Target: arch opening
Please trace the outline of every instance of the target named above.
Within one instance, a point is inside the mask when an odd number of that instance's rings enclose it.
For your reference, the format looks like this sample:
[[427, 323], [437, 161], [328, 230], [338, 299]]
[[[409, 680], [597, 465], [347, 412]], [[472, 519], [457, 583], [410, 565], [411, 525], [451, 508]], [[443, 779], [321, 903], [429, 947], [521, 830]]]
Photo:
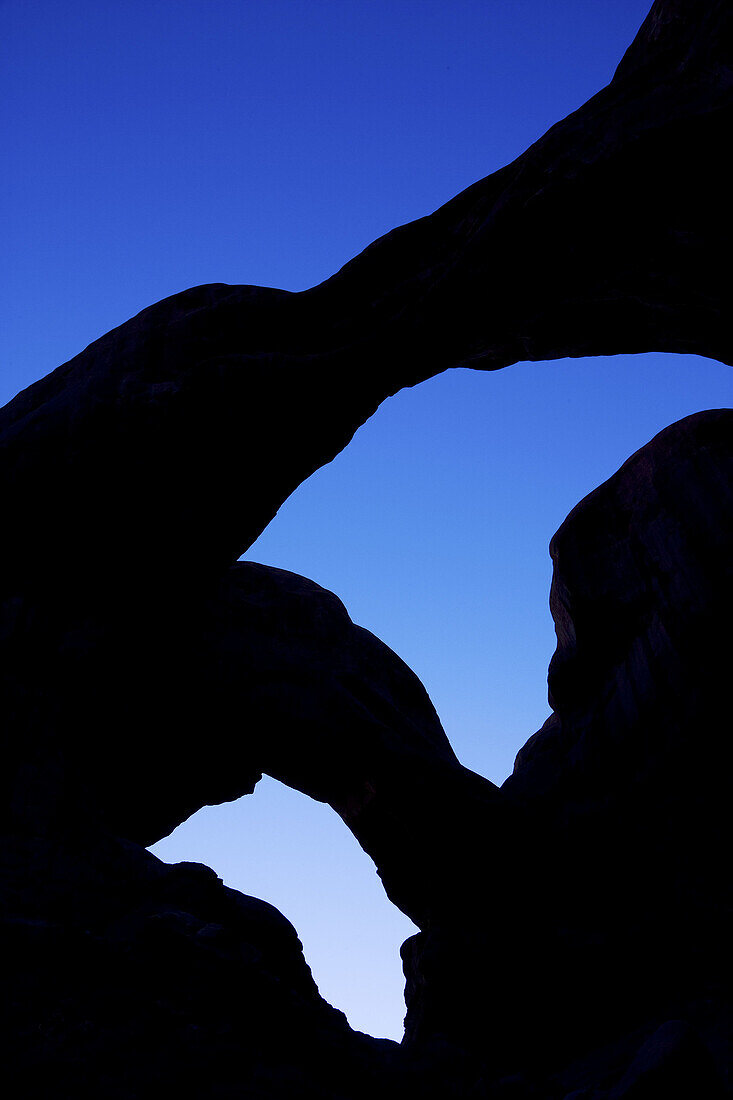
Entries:
[[404, 1010], [404, 983], [399, 953], [400, 944], [418, 929], [387, 899], [371, 861], [329, 807], [264, 776], [252, 795], [218, 806], [201, 809], [150, 850], [166, 863], [193, 861], [212, 866], [227, 885], [275, 905], [294, 926], [303, 945], [305, 957], [323, 998], [345, 1013], [353, 1029], [381, 1038], [402, 1039]]
[[[448, 372], [386, 401], [339, 456], [300, 486], [246, 557], [307, 575], [340, 596], [354, 621], [374, 632], [402, 657], [426, 685], [461, 762], [499, 784], [511, 770], [514, 755], [548, 715], [545, 680], [554, 640], [547, 604], [551, 569], [546, 544], [569, 510], [664, 426], [698, 409], [731, 403], [729, 367], [697, 356], [648, 355], [520, 364], [486, 378], [467, 369]], [[200, 811], [153, 849], [165, 861], [191, 859], [211, 864], [229, 885], [275, 904], [296, 927], [323, 997], [346, 1013], [353, 1027], [380, 1036], [400, 1038], [403, 1007], [399, 944], [415, 930], [411, 922], [388, 902], [368, 857], [329, 808], [265, 778], [250, 799]]]

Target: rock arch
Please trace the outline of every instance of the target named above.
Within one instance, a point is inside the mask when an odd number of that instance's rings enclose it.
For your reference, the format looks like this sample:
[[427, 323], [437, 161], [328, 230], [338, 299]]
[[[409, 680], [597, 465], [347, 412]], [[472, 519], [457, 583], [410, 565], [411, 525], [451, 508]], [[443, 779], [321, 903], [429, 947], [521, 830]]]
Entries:
[[[618, 1033], [661, 1024], [683, 999], [697, 1028], [705, 1024], [695, 998], [720, 996], [711, 971], [721, 942], [723, 890], [712, 888], [716, 859], [664, 862], [674, 920], [653, 940], [663, 914], [644, 886], [644, 862], [633, 843], [660, 828], [663, 839], [700, 846], [721, 825], [719, 777], [711, 778], [712, 800], [694, 795], [695, 827], [681, 831], [667, 783], [683, 785], [683, 737], [699, 711], [708, 730], [722, 712], [721, 665], [711, 644], [690, 648], [685, 629], [720, 621], [712, 576], [730, 588], [728, 526], [698, 523], [693, 508], [677, 514], [666, 489], [665, 522], [656, 523], [661, 487], [672, 484], [719, 512], [729, 506], [730, 412], [709, 413], [664, 432], [570, 518], [555, 542], [560, 570], [554, 588], [561, 642], [552, 672], [556, 716], [522, 754], [515, 776], [500, 790], [460, 766], [418, 681], [384, 645], [351, 623], [335, 596], [294, 575], [236, 562], [298, 483], [337, 453], [386, 396], [457, 364], [492, 370], [526, 359], [650, 350], [695, 352], [731, 363], [728, 136], [733, 112], [733, 14], [724, 0], [657, 0], [611, 83], [510, 165], [479, 182], [430, 216], [383, 237], [326, 282], [304, 293], [218, 285], [193, 288], [149, 308], [25, 391], [0, 413], [0, 477], [6, 533], [0, 548], [6, 828], [14, 837], [8, 873], [19, 910], [10, 925], [33, 939], [52, 923], [44, 948], [59, 972], [54, 936], [68, 937], [93, 986], [94, 964], [77, 918], [81, 898], [95, 906], [95, 943], [107, 961], [126, 942], [143, 982], [156, 934], [168, 947], [185, 942], [221, 990], [227, 928], [257, 940], [276, 1019], [282, 959], [293, 961], [292, 1021], [308, 1003], [325, 1033], [331, 1026], [299, 961], [289, 926], [194, 872], [167, 876], [128, 842], [154, 839], [202, 804], [250, 791], [262, 768], [335, 807], [379, 866], [388, 894], [425, 929], [406, 949], [410, 1042], [425, 1049], [447, 1040], [481, 1055], [489, 1083], [524, 1066], [550, 1076]], [[571, 532], [630, 528], [639, 499], [651, 503], [642, 542], [666, 530], [664, 554], [638, 559], [621, 536], [612, 645], [597, 636]], [[628, 868], [644, 909], [605, 900], [603, 869], [591, 865], [598, 851], [615, 872]], [[672, 747], [656, 771], [647, 744], [635, 769], [630, 737], [663, 729]], [[692, 683], [674, 708], [657, 706], [677, 669], [664, 647], [670, 641]], [[632, 792], [635, 812], [619, 848], [613, 842], [620, 793]], [[681, 942], [684, 972], [676, 991], [662, 980], [665, 958]], [[609, 734], [600, 752], [613, 777], [585, 752], [599, 727]], [[579, 700], [573, 688], [591, 675], [600, 695]], [[713, 570], [703, 584], [674, 586], [706, 564]], [[154, 895], [157, 933], [139, 916]], [[677, 1033], [677, 1057], [690, 1059], [688, 1038]], [[497, 1044], [488, 1057], [481, 1045], [488, 1030]], [[544, 918], [538, 933], [533, 918], [539, 896]]]

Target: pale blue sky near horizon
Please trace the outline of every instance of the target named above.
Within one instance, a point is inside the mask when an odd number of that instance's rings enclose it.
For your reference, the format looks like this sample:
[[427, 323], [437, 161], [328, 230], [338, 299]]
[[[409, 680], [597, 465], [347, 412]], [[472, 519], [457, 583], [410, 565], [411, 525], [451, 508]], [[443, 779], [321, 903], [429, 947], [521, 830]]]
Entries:
[[[0, 127], [7, 168], [0, 179], [0, 238], [3, 242], [0, 404], [153, 301], [204, 282], [252, 283], [299, 290], [323, 280], [382, 233], [428, 212], [513, 158], [606, 83], [649, 8], [648, 0], [452, 0], [35, 0], [0, 0]], [[733, 405], [731, 368], [694, 356], [654, 355], [521, 364], [492, 374], [456, 369], [388, 399], [342, 454], [300, 487], [246, 556], [311, 577], [340, 596], [352, 616], [397, 651], [424, 681], [460, 760], [498, 783], [507, 777], [517, 750], [547, 717], [546, 670], [555, 642], [549, 611], [549, 539], [573, 505], [667, 424], [698, 409]], [[162, 859], [195, 859], [213, 866], [228, 884], [276, 904], [296, 926], [321, 991], [359, 1030], [399, 1038], [403, 1008], [399, 945], [413, 926], [386, 901], [371, 863], [332, 811], [265, 779], [249, 799], [200, 812], [155, 848]]]

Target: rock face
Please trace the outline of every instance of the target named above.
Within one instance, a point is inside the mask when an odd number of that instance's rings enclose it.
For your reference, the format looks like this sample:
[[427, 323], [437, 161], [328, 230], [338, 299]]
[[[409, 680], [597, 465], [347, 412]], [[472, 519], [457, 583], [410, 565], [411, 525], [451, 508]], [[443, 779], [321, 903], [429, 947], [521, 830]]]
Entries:
[[[141, 607], [113, 600], [80, 614], [64, 598], [46, 602], [36, 614], [31, 652], [23, 650], [24, 626], [16, 626], [5, 644], [6, 714], [23, 737], [10, 743], [6, 775], [16, 775], [11, 805], [17, 827], [34, 827], [40, 818], [56, 829], [84, 813], [94, 826], [145, 845], [153, 844], [203, 805], [221, 803], [251, 792], [263, 772], [335, 808], [374, 860], [390, 896], [412, 918], [424, 924], [447, 891], [455, 841], [434, 806], [475, 805], [487, 822], [499, 790], [458, 763], [424, 687], [406, 665], [370, 632], [353, 624], [339, 598], [303, 577], [250, 562], [238, 562], [205, 594], [182, 591], [176, 601], [162, 598]], [[28, 683], [46, 683], [52, 698], [28, 708]], [[27, 767], [28, 743], [40, 754], [39, 724], [46, 723], [43, 766]]]
[[325, 283], [303, 293], [216, 284], [187, 290], [145, 310], [16, 398], [2, 413], [1, 491], [6, 525], [14, 537], [0, 548], [3, 582], [32, 587], [48, 579], [48, 547], [67, 586], [105, 585], [112, 574], [132, 591], [198, 583], [204, 569], [224, 569], [245, 551], [297, 485], [345, 446], [355, 431], [388, 395], [458, 364], [494, 369], [522, 360], [649, 350], [691, 352], [733, 361], [728, 320], [731, 296], [728, 140], [733, 114], [733, 73], [729, 64], [733, 17], [727, 0], [659, 0], [611, 84], [550, 131], [513, 163], [480, 181], [433, 214], [384, 236]]
[[[2, 845], [4, 970], [13, 1023], [8, 1057], [24, 1080], [23, 1095], [141, 1097], [172, 1088], [212, 1097], [387, 1095], [586, 1098], [722, 1095], [729, 1000], [719, 973], [729, 895], [721, 849], [727, 798], [717, 745], [728, 722], [726, 628], [731, 616], [733, 412], [699, 413], [662, 433], [574, 511], [553, 540], [552, 606], [559, 642], [550, 672], [551, 719], [520, 753], [514, 773], [501, 790], [459, 765], [422, 686], [395, 654], [351, 621], [337, 598], [302, 577], [237, 560], [297, 484], [338, 452], [386, 396], [458, 363], [492, 370], [522, 359], [650, 350], [691, 351], [733, 362], [729, 327], [731, 238], [727, 146], [733, 110], [733, 11], [723, 0], [657, 0], [611, 84], [516, 160], [426, 218], [383, 237], [324, 284], [302, 294], [222, 285], [195, 288], [151, 307], [18, 396], [0, 415], [0, 480], [5, 528], [0, 554], [0, 679], [3, 713]], [[404, 1048], [355, 1035], [318, 996], [291, 926], [270, 906], [225, 889], [206, 868], [166, 868], [142, 849], [202, 805], [249, 793], [264, 771], [333, 806], [373, 858], [389, 895], [423, 930], [404, 946], [408, 1013]]]
[[[31, 1098], [150, 1098], [169, 1093], [227, 1100], [238, 1097], [374, 1095], [375, 1089], [395, 1097], [402, 1082], [398, 1044], [352, 1033], [343, 1016], [320, 999], [293, 927], [274, 907], [224, 887], [212, 870], [197, 864], [166, 865], [135, 845], [99, 836], [41, 837], [18, 834], [2, 847], [3, 899], [2, 927], [4, 1002], [12, 1029], [3, 1028], [5, 1080], [13, 1093]], [[36, 890], [28, 891], [28, 876], [35, 876]]]
[[730, 832], [730, 803], [726, 770], [716, 766], [721, 732], [730, 726], [727, 629], [733, 608], [733, 409], [696, 414], [666, 429], [572, 511], [552, 541], [553, 573], [551, 606], [559, 642], [548, 675], [553, 716], [522, 750], [501, 794], [515, 812], [515, 851], [522, 861], [507, 868], [507, 879], [490, 885], [504, 908], [497, 916], [489, 906], [480, 926], [471, 928], [460, 905], [450, 920], [419, 934], [403, 948], [408, 976], [408, 1039], [419, 1046], [447, 1037], [457, 1044], [488, 1048], [498, 1073], [532, 1072], [558, 1088], [620, 1078], [641, 1043], [663, 1025], [686, 1050], [690, 1034], [700, 1080], [720, 1076], [730, 1054], [720, 1020], [729, 1020], [729, 986], [723, 971], [732, 899], [724, 852]]

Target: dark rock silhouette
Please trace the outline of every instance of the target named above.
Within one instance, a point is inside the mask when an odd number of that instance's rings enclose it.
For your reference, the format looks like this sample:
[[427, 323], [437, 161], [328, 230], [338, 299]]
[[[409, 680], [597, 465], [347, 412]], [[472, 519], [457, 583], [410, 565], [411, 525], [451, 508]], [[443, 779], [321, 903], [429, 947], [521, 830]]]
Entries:
[[[720, 1033], [729, 991], [721, 963], [726, 956], [731, 905], [730, 875], [723, 870], [725, 839], [731, 834], [727, 770], [715, 767], [721, 731], [730, 728], [729, 645], [725, 641], [733, 605], [733, 409], [698, 413], [664, 430], [573, 510], [550, 544], [554, 563], [551, 604], [559, 642], [548, 675], [553, 715], [518, 754], [514, 771], [500, 791], [514, 812], [514, 849], [520, 859], [491, 890], [501, 901], [500, 912], [484, 903], [481, 923], [469, 922], [462, 897], [451, 919], [418, 934], [403, 949], [408, 980], [407, 1040], [421, 1047], [442, 1039], [475, 1049], [492, 1036], [492, 1055], [502, 1072], [528, 1072], [559, 1082], [580, 1071], [578, 1057], [596, 1051], [592, 1072], [612, 1077], [634, 1056], [634, 1044], [673, 1018], [693, 1036], [701, 1067], [715, 1060], [720, 1071], [729, 1053]], [[475, 905], [481, 912], [481, 891], [475, 888]], [[476, 987], [487, 990], [485, 1001], [476, 997]]]
[[[87, 833], [48, 838], [18, 833], [3, 845], [3, 983], [9, 1023], [4, 1029], [4, 1076], [9, 1095], [29, 1097], [151, 1097], [174, 1091], [180, 1095], [225, 1098], [239, 1096], [342, 1095], [347, 1081], [348, 1095], [367, 1097], [377, 1089], [394, 1096], [401, 1081], [398, 1044], [353, 1033], [344, 1016], [320, 999], [293, 927], [273, 906], [224, 887], [211, 869], [195, 864], [166, 865], [136, 845]], [[29, 875], [35, 877], [35, 889], [28, 890]]]
[[[733, 411], [703, 412], [665, 430], [571, 513], [552, 543], [558, 648], [550, 670], [551, 719], [526, 745], [501, 790], [459, 765], [422, 686], [396, 655], [349, 619], [338, 599], [303, 577], [236, 561], [299, 482], [338, 452], [386, 396], [456, 364], [495, 369], [523, 359], [651, 350], [696, 352], [732, 362], [728, 138], [733, 111], [733, 10], [721, 0], [657, 0], [609, 86], [505, 168], [470, 188], [431, 216], [386, 235], [322, 285], [304, 293], [216, 285], [189, 290], [147, 309], [21, 394], [0, 413], [0, 472], [5, 530], [0, 551], [0, 677], [3, 713], [3, 939], [11, 1020], [6, 1064], [22, 1075], [21, 1095], [140, 1097], [173, 1089], [210, 1097], [387, 1095], [592, 1098], [723, 1095], [730, 1008], [721, 971], [730, 898], [723, 856], [728, 794], [719, 760], [720, 732], [728, 729], [726, 629], [731, 617]], [[250, 793], [264, 771], [333, 806], [374, 859], [389, 895], [422, 929], [404, 947], [408, 1016], [403, 1047], [357, 1035], [318, 995], [292, 928], [271, 906], [228, 890], [205, 867], [163, 865], [143, 849], [202, 805]]]
[[[486, 822], [498, 788], [459, 765], [422, 683], [392, 651], [366, 630], [354, 625], [337, 597], [306, 578], [250, 562], [238, 562], [205, 595], [182, 593], [142, 610], [137, 603], [84, 609], [84, 619], [69, 626], [70, 609], [55, 607], [53, 625], [39, 615], [43, 631], [36, 625], [30, 667], [19, 660], [5, 666], [11, 678], [5, 700], [22, 693], [13, 713], [16, 728], [27, 722], [27, 738], [17, 745], [16, 813], [37, 823], [50, 783], [62, 802], [45, 807], [57, 822], [84, 812], [97, 827], [145, 845], [155, 843], [203, 805], [221, 803], [251, 792], [263, 772], [321, 801], [331, 803], [374, 860], [392, 899], [416, 920], [425, 921], [447, 889], [455, 845], [434, 809], [436, 802], [472, 805]], [[45, 752], [54, 774], [25, 769], [28, 744], [39, 720], [37, 707], [25, 714], [27, 685], [45, 649], [49, 657], [40, 679], [53, 685], [49, 738], [65, 732], [64, 769], [50, 745]]]
[[469, 188], [438, 211], [381, 238], [326, 282], [304, 293], [216, 284], [184, 291], [145, 310], [10, 402], [1, 417], [3, 516], [14, 537], [2, 545], [3, 579], [38, 587], [47, 576], [49, 546], [66, 585], [110, 587], [110, 570], [120, 567], [112, 588], [159, 590], [163, 583], [197, 585], [207, 569], [226, 568], [247, 549], [299, 482], [340, 451], [386, 396], [458, 364], [493, 370], [521, 360], [655, 350], [698, 353], [731, 362], [729, 307], [731, 298], [728, 140], [733, 112], [733, 81], [729, 54], [733, 15], [724, 0], [657, 3], [610, 85], [550, 131], [513, 163]]

